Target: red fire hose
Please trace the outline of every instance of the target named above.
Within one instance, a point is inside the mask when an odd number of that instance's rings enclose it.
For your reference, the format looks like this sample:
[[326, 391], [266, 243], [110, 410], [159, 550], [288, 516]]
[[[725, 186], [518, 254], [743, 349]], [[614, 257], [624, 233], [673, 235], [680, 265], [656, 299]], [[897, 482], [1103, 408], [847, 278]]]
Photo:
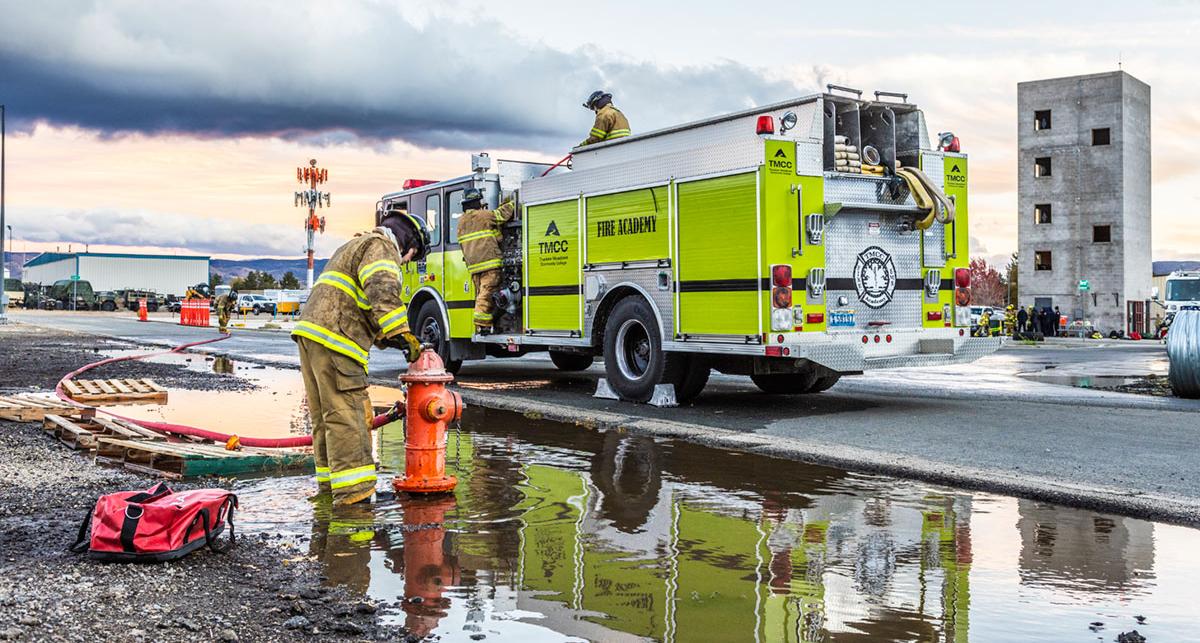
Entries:
[[539, 176], [543, 177], [550, 173], [551, 171], [565, 163], [572, 158], [573, 155], [569, 153], [564, 157], [556, 163], [549, 168]]
[[[108, 358], [86, 365], [63, 376], [56, 386], [55, 393], [61, 400], [83, 407], [64, 393], [64, 384], [76, 376], [102, 365], [131, 360], [137, 360], [184, 351], [190, 348], [225, 340], [229, 335], [175, 346], [169, 350], [148, 354]], [[101, 413], [158, 432], [197, 437], [225, 443], [235, 436], [186, 425], [135, 419], [100, 409], [96, 409]], [[284, 448], [312, 446], [312, 435], [283, 438], [272, 438], [238, 437], [240, 444], [249, 447], [274, 448]], [[403, 413], [403, 406], [397, 405], [386, 413], [376, 416], [372, 424], [373, 429], [395, 420]]]

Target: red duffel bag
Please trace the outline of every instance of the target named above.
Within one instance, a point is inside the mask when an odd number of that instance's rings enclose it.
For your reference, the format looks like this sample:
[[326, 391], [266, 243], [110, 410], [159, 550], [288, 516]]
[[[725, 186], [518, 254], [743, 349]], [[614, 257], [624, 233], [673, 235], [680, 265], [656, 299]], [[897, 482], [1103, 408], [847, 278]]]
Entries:
[[[223, 489], [201, 489], [176, 493], [161, 483], [145, 491], [120, 492], [101, 496], [94, 509], [82, 522], [77, 539], [70, 550], [77, 553], [88, 552], [91, 557], [101, 560], [131, 562], [157, 562], [177, 559], [205, 545], [219, 553], [227, 550], [234, 542], [233, 514], [238, 504], [237, 496]], [[229, 540], [221, 546], [217, 540], [227, 523], [229, 527]]]

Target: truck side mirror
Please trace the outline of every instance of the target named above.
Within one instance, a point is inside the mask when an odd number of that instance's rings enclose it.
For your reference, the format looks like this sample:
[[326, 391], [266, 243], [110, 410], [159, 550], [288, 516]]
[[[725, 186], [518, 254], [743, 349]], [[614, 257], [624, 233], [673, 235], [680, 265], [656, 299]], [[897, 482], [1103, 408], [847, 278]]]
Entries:
[[1160, 297], [1160, 292], [1159, 287], [1155, 286], [1151, 288], [1151, 299], [1157, 301]]

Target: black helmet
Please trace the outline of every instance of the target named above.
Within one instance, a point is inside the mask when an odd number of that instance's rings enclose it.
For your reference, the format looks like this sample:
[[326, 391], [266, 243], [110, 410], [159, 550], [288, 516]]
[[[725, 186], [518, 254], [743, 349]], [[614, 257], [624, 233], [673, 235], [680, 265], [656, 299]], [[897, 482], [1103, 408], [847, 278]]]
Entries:
[[479, 189], [472, 187], [473, 188], [468, 188], [464, 191], [461, 202], [465, 207], [467, 203], [482, 201], [483, 195]]
[[582, 105], [587, 109], [593, 109], [596, 105], [596, 104], [604, 99], [611, 99], [611, 95], [602, 90], [593, 91]]
[[412, 238], [418, 244], [413, 259], [418, 261], [427, 257], [431, 244], [431, 237], [427, 223], [418, 217], [400, 209], [387, 210], [380, 225], [397, 225], [407, 227], [413, 231]]

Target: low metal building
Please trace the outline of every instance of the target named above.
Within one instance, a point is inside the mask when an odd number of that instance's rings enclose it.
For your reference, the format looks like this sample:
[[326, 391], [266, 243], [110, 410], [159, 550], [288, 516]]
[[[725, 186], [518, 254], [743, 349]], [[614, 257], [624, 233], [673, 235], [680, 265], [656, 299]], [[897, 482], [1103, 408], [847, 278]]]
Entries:
[[193, 256], [83, 252], [79, 253], [44, 253], [24, 263], [22, 280], [27, 283], [50, 284], [58, 280], [69, 279], [74, 275], [89, 282], [95, 291], [129, 289], [152, 290], [160, 294], [184, 295], [189, 286], [208, 281], [210, 257], [206, 256]]

